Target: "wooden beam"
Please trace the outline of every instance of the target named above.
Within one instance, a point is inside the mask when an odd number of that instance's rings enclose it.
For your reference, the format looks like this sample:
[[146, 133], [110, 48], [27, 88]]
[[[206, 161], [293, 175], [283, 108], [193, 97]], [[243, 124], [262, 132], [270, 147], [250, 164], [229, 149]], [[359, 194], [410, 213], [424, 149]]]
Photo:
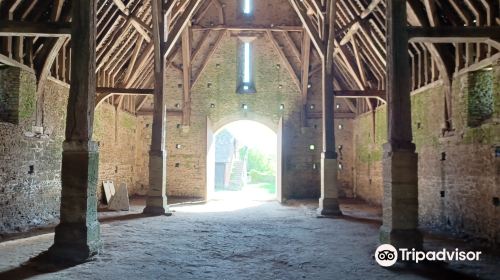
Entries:
[[113, 0], [114, 4], [118, 7], [118, 9], [124, 13], [124, 14], [129, 15], [130, 13], [130, 12], [124, 3], [120, 0]]
[[[167, 110], [167, 114], [166, 112], [167, 117], [182, 117], [183, 111], [181, 110]], [[137, 114], [135, 115], [140, 116], [152, 116], [154, 112], [152, 111], [140, 111], [135, 113]]]
[[301, 9], [296, 1], [297, 0], [289, 0], [293, 8], [299, 17], [303, 25], [311, 39], [320, 56], [324, 56], [326, 52], [325, 44], [324, 42], [320, 37], [317, 30], [315, 29], [313, 24], [305, 11]]
[[38, 22], [8, 21], [0, 21], [0, 36], [14, 36], [37, 37], [70, 37], [71, 33], [71, 23], [66, 22], [62, 23], [48, 22]]
[[129, 63], [124, 79], [124, 81], [128, 81], [132, 72], [135, 68], [136, 63], [139, 55], [140, 50], [141, 52], [143, 41], [144, 41], [144, 37], [141, 36], [137, 42], [136, 43], [135, 48], [131, 57]]
[[67, 38], [61, 37], [63, 38], [51, 39], [52, 41], [48, 43], [47, 47], [50, 49], [41, 66], [40, 64], [40, 71], [38, 76], [37, 93], [37, 100], [36, 123], [37, 126], [42, 126], [44, 122], [44, 112], [43, 108], [44, 102], [45, 84], [49, 75], [50, 75], [50, 70], [60, 50], [64, 44]]
[[353, 24], [346, 34], [342, 39], [340, 42], [341, 47], [342, 46], [348, 43], [354, 36], [357, 33], [361, 26], [359, 22], [355, 22], [357, 23]]
[[149, 43], [151, 42], [151, 39], [148, 33], [151, 30], [146, 26], [144, 26], [144, 25], [140, 20], [133, 16], [131, 16], [131, 24], [140, 35]]
[[111, 94], [132, 95], [150, 95], [154, 94], [154, 89], [150, 89], [132, 88], [122, 88], [102, 87], [97, 87], [96, 89], [96, 93], [101, 94]]
[[[356, 118], [356, 114], [354, 113], [341, 113], [337, 112], [333, 117], [335, 119], [352, 119]], [[315, 112], [308, 112], [307, 114], [307, 118], [310, 119], [322, 119], [323, 117], [322, 113], [321, 111], [317, 111]]]
[[283, 51], [279, 45], [279, 44], [274, 36], [271, 31], [267, 31], [268, 36], [274, 48], [278, 53], [286, 67], [288, 71], [296, 85], [299, 89], [301, 88], [301, 84], [298, 77], [293, 68], [290, 62]]
[[0, 54], [0, 64], [2, 64], [20, 68], [31, 73], [34, 73], [34, 70], [31, 68], [23, 64], [8, 57], [2, 54]]
[[363, 19], [367, 17], [371, 14], [380, 3], [383, 0], [372, 0], [372, 1], [369, 5], [361, 14], [361, 18]]
[[302, 89], [302, 102], [304, 106], [307, 102], [307, 96], [309, 85], [309, 71], [310, 63], [311, 41], [309, 36], [305, 33], [303, 34], [302, 51], [302, 59], [301, 57], [302, 63], [301, 79]]
[[191, 50], [191, 35], [189, 27], [184, 29], [182, 36], [182, 48], [183, 70], [182, 68], [183, 74], [183, 117], [182, 124], [188, 127], [190, 123], [191, 99], [191, 77], [192, 73]]
[[430, 25], [433, 27], [438, 26], [439, 24], [438, 14], [436, 10], [436, 5], [435, 0], [424, 0], [424, 3], [427, 14], [427, 16], [429, 20]]
[[291, 37], [288, 32], [282, 32], [286, 40], [290, 46], [292, 51], [297, 58], [299, 59], [301, 58], [301, 54], [298, 49], [295, 43]]
[[304, 32], [302, 35], [302, 54], [301, 61], [302, 65], [301, 76], [301, 81], [302, 89], [301, 87], [302, 103], [301, 118], [302, 124], [305, 128], [307, 125], [307, 119], [306, 112], [307, 114], [306, 107], [308, 94], [309, 84], [309, 75], [310, 61], [311, 45], [311, 41], [309, 35]]
[[203, 48], [203, 46], [209, 37], [212, 32], [212, 30], [207, 30], [209, 31], [204, 32], [196, 48], [193, 52], [192, 54], [191, 61], [195, 61]]
[[411, 42], [449, 43], [459, 43], [482, 42], [489, 39], [496, 40], [500, 40], [500, 26], [448, 26], [441, 26], [439, 27], [408, 27], [408, 35]]
[[198, 73], [196, 73], [192, 83], [191, 86], [192, 88], [197, 83], [203, 72], [208, 64], [209, 61], [215, 52], [218, 48], [226, 32], [224, 29], [222, 32], [221, 30], [214, 44], [211, 49], [210, 49], [208, 54], [204, 59], [199, 69]]
[[193, 31], [219, 30], [238, 31], [257, 31], [264, 32], [268, 30], [279, 32], [277, 31], [292, 31], [299, 32], [303, 31], [303, 26], [287, 25], [279, 25], [271, 27], [268, 25], [262, 25], [252, 24], [250, 25], [218, 25], [205, 27], [200, 25], [193, 25], [192, 28]]
[[335, 91], [335, 97], [340, 98], [372, 98], [380, 100], [385, 103], [386, 103], [386, 91], [384, 90], [373, 90], [368, 89], [364, 90], [343, 90]]
[[148, 100], [149, 97], [148, 96], [144, 96], [143, 98], [137, 106], [136, 105], [135, 111], [137, 112], [145, 105], [147, 100]]
[[202, 1], [200, 0], [193, 0], [189, 2], [189, 3], [185, 11], [176, 22], [172, 29], [168, 31], [171, 36], [168, 36], [167, 41], [165, 44], [165, 52], [162, 56], [167, 57], [173, 49], [175, 44], [176, 44], [184, 29], [188, 24], [192, 18], [193, 14], [195, 13], [199, 6]]

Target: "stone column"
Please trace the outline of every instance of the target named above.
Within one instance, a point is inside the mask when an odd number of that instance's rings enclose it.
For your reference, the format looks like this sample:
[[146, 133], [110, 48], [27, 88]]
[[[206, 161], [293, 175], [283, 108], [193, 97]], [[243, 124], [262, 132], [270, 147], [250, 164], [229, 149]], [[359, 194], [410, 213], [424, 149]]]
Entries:
[[166, 189], [166, 178], [167, 166], [166, 161], [167, 153], [165, 149], [167, 107], [166, 109], [165, 95], [166, 91], [165, 86], [165, 62], [164, 58], [165, 50], [165, 19], [163, 15], [163, 0], [152, 0], [153, 35], [154, 47], [154, 75], [155, 79], [154, 96], [154, 110], [152, 128], [152, 139], [149, 163], [149, 188], [144, 213], [156, 215], [163, 214], [170, 215], [167, 204]]
[[326, 54], [323, 55], [322, 64], [322, 94], [323, 148], [321, 163], [321, 197], [319, 201], [319, 214], [326, 216], [334, 216], [342, 214], [339, 207], [338, 196], [338, 184], [337, 179], [338, 165], [335, 141], [334, 114], [333, 71], [333, 57], [335, 36], [334, 32], [335, 16], [335, 1], [329, 0], [327, 3], [327, 9], [328, 23], [325, 22], [326, 40], [327, 44], [326, 49]]
[[57, 262], [82, 262], [97, 254], [101, 247], [99, 223], [97, 219], [97, 204], [96, 191], [98, 176], [99, 153], [97, 143], [92, 140], [96, 82], [95, 81], [95, 27], [96, 21], [95, 14], [96, 0], [72, 0], [72, 32], [71, 45], [73, 53], [79, 54], [72, 56], [71, 81], [67, 112], [65, 139], [63, 145], [61, 179], [62, 183], [62, 190], [60, 214], [60, 223], [55, 230], [54, 243], [47, 253], [50, 259]]
[[406, 0], [388, 0], [386, 12], [387, 22], [387, 91], [388, 143], [384, 144], [383, 173], [384, 192], [383, 201], [383, 224], [380, 231], [380, 242], [391, 244], [398, 248], [422, 248], [422, 236], [418, 229], [418, 156], [415, 152], [415, 146], [412, 142], [409, 58], [408, 57], [408, 42]]

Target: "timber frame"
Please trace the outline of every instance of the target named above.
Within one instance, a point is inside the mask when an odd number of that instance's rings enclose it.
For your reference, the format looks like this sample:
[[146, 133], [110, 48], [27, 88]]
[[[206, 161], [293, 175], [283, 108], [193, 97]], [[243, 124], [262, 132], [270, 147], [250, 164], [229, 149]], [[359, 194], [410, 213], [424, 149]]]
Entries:
[[[306, 107], [311, 77], [321, 74], [320, 62], [327, 54], [327, 0], [288, 0], [301, 22], [302, 26], [227, 25], [223, 0], [168, 0], [163, 7], [162, 14], [166, 20], [165, 27], [169, 35], [162, 47], [166, 63], [165, 70], [178, 72], [182, 77], [183, 96], [182, 113], [182, 125], [189, 125], [191, 108], [190, 94], [225, 35], [241, 32], [257, 32], [268, 38], [283, 60], [283, 65], [291, 75], [295, 84], [302, 94], [303, 106]], [[408, 49], [411, 65], [411, 90], [417, 90], [442, 80], [449, 89], [444, 95], [446, 127], [451, 130], [451, 85], [454, 75], [498, 60], [500, 49], [500, 10], [498, 1], [484, 0], [408, 0], [407, 8], [410, 42]], [[155, 50], [151, 1], [139, 0], [97, 0], [96, 62], [97, 92], [97, 104], [108, 102], [133, 114], [144, 114], [151, 111], [153, 99], [149, 91], [154, 85], [154, 56]], [[353, 116], [367, 112], [386, 102], [386, 26], [385, 22], [386, 0], [336, 0], [335, 38], [333, 38], [333, 64], [335, 71], [333, 86], [336, 97], [343, 99]], [[51, 77], [69, 84], [71, 67], [70, 24], [70, 1], [37, 1], [1, 0], [0, 5], [0, 63], [34, 71], [38, 84], [37, 100], [41, 103], [46, 80]], [[210, 10], [218, 20], [209, 26], [201, 20], [208, 15]], [[36, 125], [43, 125], [43, 110], [38, 105]], [[297, 45], [296, 34], [300, 34], [301, 42]], [[304, 111], [304, 120], [310, 116]]]

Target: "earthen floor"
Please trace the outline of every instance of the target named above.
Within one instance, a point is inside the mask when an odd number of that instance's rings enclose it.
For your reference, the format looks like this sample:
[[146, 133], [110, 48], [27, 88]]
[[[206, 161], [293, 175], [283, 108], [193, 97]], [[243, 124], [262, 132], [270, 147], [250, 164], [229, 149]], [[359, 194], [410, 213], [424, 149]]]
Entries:
[[[102, 253], [92, 261], [73, 267], [50, 273], [42, 273], [22, 263], [47, 249], [52, 243], [53, 237], [52, 233], [0, 243], [0, 279], [89, 279], [315, 279], [462, 279], [471, 278], [498, 279], [500, 258], [485, 253], [482, 262], [451, 263], [445, 266], [399, 265], [390, 269], [384, 269], [378, 266], [373, 258], [380, 221], [380, 210], [357, 202], [347, 201], [343, 204], [344, 217], [335, 219], [316, 219], [315, 201], [292, 201], [286, 206], [267, 201], [215, 201], [205, 204], [173, 205], [174, 216], [145, 217], [140, 214], [141, 206], [135, 203], [130, 212], [108, 212], [100, 213], [102, 240], [104, 245]], [[468, 248], [464, 242], [426, 237], [426, 249], [453, 248]]]

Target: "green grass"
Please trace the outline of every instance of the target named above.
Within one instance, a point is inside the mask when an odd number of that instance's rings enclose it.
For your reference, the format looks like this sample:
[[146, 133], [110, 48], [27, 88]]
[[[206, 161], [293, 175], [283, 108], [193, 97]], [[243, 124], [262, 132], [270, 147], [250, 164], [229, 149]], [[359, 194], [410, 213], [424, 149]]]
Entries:
[[258, 183], [256, 184], [252, 184], [247, 186], [249, 187], [261, 189], [266, 191], [270, 194], [275, 194], [276, 192], [276, 187], [275, 183]]

